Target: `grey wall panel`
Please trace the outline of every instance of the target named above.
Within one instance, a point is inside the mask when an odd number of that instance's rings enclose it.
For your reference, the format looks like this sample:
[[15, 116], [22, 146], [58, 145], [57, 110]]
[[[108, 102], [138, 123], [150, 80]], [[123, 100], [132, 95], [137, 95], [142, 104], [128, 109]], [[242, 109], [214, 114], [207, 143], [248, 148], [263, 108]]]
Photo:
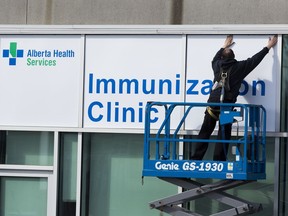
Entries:
[[147, 1], [137, 0], [92, 0], [77, 0], [73, 1], [69, 0], [29, 0], [28, 9], [27, 24], [61, 24], [66, 25], [89, 24], [89, 25], [98, 24], [169, 24], [173, 23], [173, 16], [175, 5], [179, 5], [177, 1], [169, 0], [151, 0]]
[[53, 0], [29, 0], [28, 6], [27, 9], [27, 24], [36, 24], [40, 25], [47, 24], [53, 24], [52, 20], [53, 10], [53, 2], [55, 5], [55, 1]]
[[95, 0], [0, 0], [0, 24], [21, 24], [56, 25], [60, 24], [67, 25], [103, 25], [127, 25], [131, 24], [138, 25], [144, 24], [151, 25], [182, 24], [284, 24], [288, 23], [288, 0], [220, 0], [158, 0]]
[[26, 24], [26, 22], [27, 0], [1, 0], [0, 3], [0, 24]]
[[170, 20], [171, 2], [173, 1], [161, 0], [151, 0], [147, 1], [137, 0], [104, 0], [79, 0], [75, 1], [67, 0], [55, 0], [53, 4], [53, 23], [58, 24], [158, 24], [169, 24]]
[[216, 1], [212, 0], [199, 1], [195, 0], [184, 0], [183, 7], [183, 20], [182, 24], [281, 24], [288, 23], [288, 0], [255, 0], [251, 1], [247, 0], [220, 0]]

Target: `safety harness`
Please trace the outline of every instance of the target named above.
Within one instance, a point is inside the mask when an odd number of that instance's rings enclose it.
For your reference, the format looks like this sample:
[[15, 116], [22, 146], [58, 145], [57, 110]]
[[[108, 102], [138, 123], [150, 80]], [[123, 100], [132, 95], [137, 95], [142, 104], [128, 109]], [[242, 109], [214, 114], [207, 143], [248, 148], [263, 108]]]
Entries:
[[[229, 82], [230, 72], [232, 67], [231, 67], [227, 69], [223, 69], [221, 66], [219, 75], [216, 79], [212, 88], [212, 91], [214, 91], [220, 88], [221, 88], [220, 101], [220, 103], [223, 103], [224, 98], [225, 94], [231, 95], [230, 91], [230, 87]], [[209, 105], [207, 108], [207, 111], [212, 118], [214, 118], [217, 122], [219, 119], [220, 109], [210, 107]]]
[[231, 92], [230, 91], [230, 87], [229, 82], [230, 72], [232, 67], [229, 68], [225, 70], [224, 70], [221, 66], [220, 71], [218, 78], [216, 78], [216, 80], [213, 86], [212, 91], [217, 90], [215, 89], [221, 88], [220, 102], [222, 103], [223, 102], [225, 93]]
[[[225, 98], [230, 98], [232, 94], [231, 95], [229, 81], [230, 73], [232, 66], [225, 70], [221, 67], [220, 70], [219, 76], [217, 77], [215, 82], [212, 88], [212, 91], [216, 91], [214, 90], [221, 88], [220, 101], [220, 103], [223, 103], [225, 95], [227, 97]], [[219, 119], [220, 113], [220, 109], [218, 108], [213, 108], [209, 106], [207, 107], [207, 111], [211, 117], [215, 119], [217, 122]], [[221, 133], [222, 139], [225, 139], [225, 125], [220, 125], [220, 121], [218, 126], [222, 128], [222, 135]], [[226, 145], [228, 144], [224, 143], [223, 144], [223, 148], [225, 156], [226, 154], [226, 160], [227, 158]]]

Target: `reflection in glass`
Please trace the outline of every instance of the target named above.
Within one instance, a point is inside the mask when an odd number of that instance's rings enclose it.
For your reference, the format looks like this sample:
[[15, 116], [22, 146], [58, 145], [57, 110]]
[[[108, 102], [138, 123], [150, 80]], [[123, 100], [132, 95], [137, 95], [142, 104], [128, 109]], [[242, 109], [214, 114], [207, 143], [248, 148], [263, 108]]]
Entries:
[[3, 164], [26, 165], [32, 165], [53, 166], [53, 144], [54, 140], [52, 132], [41, 132], [19, 131], [0, 131], [0, 163]]
[[[287, 164], [288, 154], [288, 139], [283, 137], [280, 141], [280, 157], [279, 162], [280, 160], [279, 175], [279, 215], [284, 216], [288, 214], [288, 168]], [[283, 47], [282, 52], [282, 58], [281, 89], [281, 118], [280, 116], [281, 124], [281, 132], [288, 132], [288, 35], [283, 35], [282, 46]]]
[[0, 177], [0, 215], [3, 216], [47, 216], [47, 178], [9, 177]]
[[144, 185], [141, 184], [141, 178], [143, 154], [143, 135], [119, 134], [86, 134], [85, 133], [83, 142], [82, 177], [81, 216], [96, 216], [100, 215], [111, 216], [125, 216], [129, 215], [146, 216], [159, 216], [159, 210], [151, 210], [148, 202], [165, 197], [172, 194], [176, 194], [178, 188], [172, 185], [153, 177], [148, 177], [144, 179]]
[[[266, 179], [255, 182], [253, 182], [225, 191], [235, 196], [251, 202], [256, 203], [262, 204], [264, 210], [252, 215], [259, 216], [269, 216], [273, 215], [274, 205], [274, 177], [274, 166], [275, 144], [275, 138], [267, 138], [266, 143]], [[216, 201], [209, 198], [204, 197], [204, 198], [194, 200], [186, 204], [190, 207], [190, 211], [196, 212], [202, 215], [209, 215], [213, 214], [230, 209], [231, 207]], [[206, 156], [208, 158], [212, 158], [213, 155], [214, 145], [215, 144], [211, 143], [211, 147], [209, 146]], [[205, 184], [209, 184], [220, 180], [210, 179], [198, 179], [201, 183]]]
[[60, 135], [59, 168], [59, 174], [58, 205], [58, 211], [57, 216], [75, 216], [76, 212], [76, 200], [77, 164], [77, 133], [62, 133]]

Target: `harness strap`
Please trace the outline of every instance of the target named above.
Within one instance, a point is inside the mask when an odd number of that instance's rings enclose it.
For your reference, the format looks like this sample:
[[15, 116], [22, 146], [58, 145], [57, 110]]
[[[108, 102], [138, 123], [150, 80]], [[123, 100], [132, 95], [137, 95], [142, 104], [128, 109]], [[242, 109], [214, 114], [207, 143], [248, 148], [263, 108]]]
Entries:
[[218, 77], [216, 79], [212, 88], [212, 91], [217, 89], [219, 88], [223, 88], [224, 86], [225, 90], [225, 91], [229, 92], [230, 90], [229, 80], [230, 72], [232, 68], [232, 65], [231, 67], [226, 70], [224, 70], [221, 66], [220, 71], [220, 73]]
[[[206, 109], [210, 116], [216, 120], [217, 122], [219, 119], [220, 110], [218, 109], [214, 109], [209, 106], [206, 108]], [[214, 114], [215, 113], [217, 114]]]

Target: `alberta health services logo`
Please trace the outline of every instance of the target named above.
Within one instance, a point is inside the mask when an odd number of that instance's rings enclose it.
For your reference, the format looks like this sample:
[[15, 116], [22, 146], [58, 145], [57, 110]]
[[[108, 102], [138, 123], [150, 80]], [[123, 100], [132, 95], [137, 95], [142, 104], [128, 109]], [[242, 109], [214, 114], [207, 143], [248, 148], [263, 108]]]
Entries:
[[17, 43], [15, 42], [11, 42], [10, 45], [9, 49], [3, 49], [3, 58], [8, 58], [9, 60], [9, 65], [14, 66], [16, 65], [16, 59], [19, 58], [23, 58], [24, 49], [23, 51], [23, 49], [19, 49], [18, 51], [17, 47]]
[[16, 66], [18, 60], [27, 58], [26, 59], [27, 66], [56, 66], [57, 64], [57, 59], [62, 58], [74, 58], [76, 53], [72, 50], [60, 50], [56, 49], [50, 50], [44, 50], [30, 49], [26, 52], [25, 53], [24, 49], [18, 48], [18, 43], [16, 42], [10, 42], [9, 47], [9, 49], [3, 49], [2, 57], [7, 60], [8, 58], [9, 66]]

